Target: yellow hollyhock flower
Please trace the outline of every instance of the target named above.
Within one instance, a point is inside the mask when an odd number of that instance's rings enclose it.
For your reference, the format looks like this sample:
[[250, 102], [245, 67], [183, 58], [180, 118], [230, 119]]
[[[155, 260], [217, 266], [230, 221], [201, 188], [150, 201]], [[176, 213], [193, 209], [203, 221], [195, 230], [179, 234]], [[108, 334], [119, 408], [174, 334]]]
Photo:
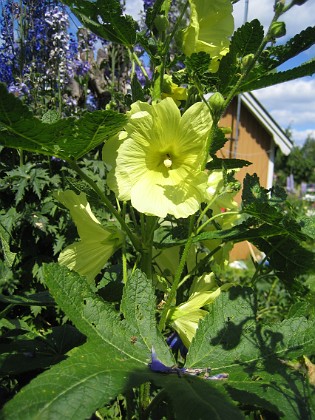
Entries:
[[191, 11], [190, 18], [190, 25], [183, 32], [183, 52], [189, 57], [192, 53], [205, 52], [212, 58], [209, 71], [216, 72], [218, 68], [220, 59], [229, 52], [229, 38], [232, 34], [234, 29], [234, 20], [232, 14], [232, 5], [230, 0], [218, 0], [210, 2], [209, 0], [190, 0], [190, 7]]
[[107, 261], [115, 251], [119, 248], [122, 243], [123, 236], [116, 226], [102, 226], [91, 210], [90, 206], [84, 193], [76, 194], [70, 190], [56, 193], [55, 197], [68, 209], [77, 228], [80, 237], [80, 241], [74, 243], [63, 250], [60, 254], [58, 261], [61, 265], [65, 265], [71, 270], [78, 272], [81, 276], [86, 276], [89, 281], [93, 282], [96, 276], [104, 266]]
[[114, 191], [118, 199], [124, 201], [131, 200], [132, 206], [140, 212], [165, 218], [168, 214], [180, 218], [185, 218], [197, 211], [206, 194], [207, 182], [207, 176], [201, 166], [207, 152], [205, 148], [206, 142], [212, 123], [210, 114], [205, 104], [200, 102], [193, 105], [181, 116], [180, 112], [173, 99], [167, 98], [153, 105], [138, 101], [132, 105], [125, 131], [120, 133], [109, 140], [103, 148], [103, 158], [110, 171], [107, 179], [109, 187]]

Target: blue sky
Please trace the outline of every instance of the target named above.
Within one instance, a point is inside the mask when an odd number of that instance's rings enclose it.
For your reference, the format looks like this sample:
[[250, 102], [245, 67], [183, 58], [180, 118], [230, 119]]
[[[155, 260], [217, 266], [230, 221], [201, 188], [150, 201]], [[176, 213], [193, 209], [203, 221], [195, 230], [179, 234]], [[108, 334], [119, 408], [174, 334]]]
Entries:
[[[268, 88], [258, 90], [254, 92], [255, 95], [262, 104], [283, 129], [290, 127], [292, 131], [295, 144], [301, 146], [308, 135], [312, 135], [315, 139], [315, 76], [312, 76], [284, 83]], [[314, 26], [315, 6], [315, 0], [308, 0], [304, 5], [293, 7], [287, 14], [283, 16], [286, 24], [287, 35], [280, 40], [284, 42], [297, 33], [309, 26]], [[248, 0], [248, 21], [257, 18], [266, 28], [272, 19], [274, 0]], [[292, 60], [286, 64], [286, 68], [295, 66], [300, 64], [315, 57], [315, 45], [312, 48]], [[240, 27], [244, 20], [245, 0], [241, 0], [234, 5], [234, 11], [235, 27]], [[126, 0], [126, 13], [131, 15], [137, 19], [142, 8], [142, 0]]]

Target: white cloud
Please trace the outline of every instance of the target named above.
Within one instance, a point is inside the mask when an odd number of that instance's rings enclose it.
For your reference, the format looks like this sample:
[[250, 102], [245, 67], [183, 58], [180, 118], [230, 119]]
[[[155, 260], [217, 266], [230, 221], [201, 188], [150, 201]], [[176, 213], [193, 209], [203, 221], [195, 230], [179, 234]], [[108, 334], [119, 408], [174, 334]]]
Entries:
[[308, 134], [315, 134], [315, 79], [309, 77], [284, 83], [256, 91], [253, 93], [278, 123], [281, 127], [285, 129], [289, 127], [292, 129], [293, 137], [294, 141], [299, 144], [305, 140]]

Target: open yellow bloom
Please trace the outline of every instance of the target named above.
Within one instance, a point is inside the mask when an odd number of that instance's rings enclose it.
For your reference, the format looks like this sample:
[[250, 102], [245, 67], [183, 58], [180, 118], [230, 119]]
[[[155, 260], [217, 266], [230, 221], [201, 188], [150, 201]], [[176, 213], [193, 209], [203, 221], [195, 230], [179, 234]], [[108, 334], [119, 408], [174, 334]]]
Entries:
[[232, 14], [232, 5], [230, 0], [218, 0], [214, 1], [204, 0], [190, 0], [190, 7], [191, 11], [190, 18], [190, 25], [183, 32], [183, 52], [189, 57], [192, 53], [205, 52], [212, 58], [209, 70], [213, 72], [217, 71], [220, 59], [229, 52], [229, 37], [233, 34], [234, 22]]
[[205, 148], [207, 139], [212, 123], [210, 114], [205, 104], [200, 102], [193, 105], [181, 116], [180, 112], [173, 99], [167, 98], [154, 105], [138, 101], [132, 105], [125, 131], [110, 139], [103, 148], [103, 158], [110, 170], [108, 177], [108, 185], [115, 193], [119, 200], [126, 201], [130, 200], [134, 208], [145, 214], [165, 217], [169, 214], [179, 218], [185, 218], [197, 211], [206, 194], [207, 182], [207, 175], [202, 169], [202, 164], [207, 152]]
[[62, 192], [58, 192], [55, 196], [63, 205], [69, 209], [73, 220], [76, 225], [80, 237], [80, 241], [74, 243], [63, 250], [60, 254], [58, 261], [61, 265], [67, 266], [70, 270], [74, 270], [82, 276], [86, 276], [89, 281], [93, 282], [96, 276], [104, 266], [113, 253], [121, 246], [123, 235], [116, 226], [102, 226], [93, 213], [84, 193], [76, 194], [70, 190]]

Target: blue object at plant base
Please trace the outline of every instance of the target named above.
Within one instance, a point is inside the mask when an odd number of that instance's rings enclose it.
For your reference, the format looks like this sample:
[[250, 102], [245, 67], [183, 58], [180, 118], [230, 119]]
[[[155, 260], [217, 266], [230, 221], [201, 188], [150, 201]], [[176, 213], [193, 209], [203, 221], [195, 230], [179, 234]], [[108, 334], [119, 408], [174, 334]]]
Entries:
[[152, 346], [151, 355], [151, 361], [148, 365], [151, 371], [158, 373], [169, 374], [176, 374], [180, 377], [183, 375], [199, 376], [203, 374], [203, 379], [212, 380], [218, 380], [227, 379], [229, 375], [226, 373], [221, 373], [216, 375], [210, 376], [209, 375], [210, 368], [184, 368], [186, 367], [179, 368], [175, 366], [171, 367], [166, 366], [158, 359], [155, 351]]

